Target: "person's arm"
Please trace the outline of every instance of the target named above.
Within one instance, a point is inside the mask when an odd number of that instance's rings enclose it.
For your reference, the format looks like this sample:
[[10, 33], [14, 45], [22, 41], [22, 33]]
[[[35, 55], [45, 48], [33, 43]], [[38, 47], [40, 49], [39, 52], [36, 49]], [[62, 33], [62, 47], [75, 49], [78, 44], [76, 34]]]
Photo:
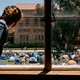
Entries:
[[4, 27], [2, 26], [0, 26], [0, 41], [2, 36], [4, 29]]
[[[3, 49], [5, 41], [6, 43], [7, 33], [6, 26], [4, 25], [0, 25], [0, 56], [1, 56]], [[1, 23], [0, 22], [0, 24], [1, 24]]]
[[4, 30], [4, 28], [0, 26], [0, 56], [1, 56], [3, 48], [4, 42], [3, 44], [2, 38]]

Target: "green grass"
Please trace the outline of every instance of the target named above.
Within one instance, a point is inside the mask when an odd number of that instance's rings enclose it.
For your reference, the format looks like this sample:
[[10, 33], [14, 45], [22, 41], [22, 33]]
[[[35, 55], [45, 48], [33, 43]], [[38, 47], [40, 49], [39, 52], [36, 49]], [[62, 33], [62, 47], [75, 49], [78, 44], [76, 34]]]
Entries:
[[[22, 48], [4, 48], [4, 50], [22, 50]], [[36, 48], [27, 48], [27, 50], [34, 50]], [[45, 48], [37, 48], [37, 50], [43, 50]]]
[[21, 50], [21, 48], [3, 48], [3, 50]]
[[8, 59], [4, 60], [0, 60], [0, 62], [3, 62], [4, 64], [8, 64], [11, 65], [9, 64], [14, 65], [14, 62], [8, 62]]

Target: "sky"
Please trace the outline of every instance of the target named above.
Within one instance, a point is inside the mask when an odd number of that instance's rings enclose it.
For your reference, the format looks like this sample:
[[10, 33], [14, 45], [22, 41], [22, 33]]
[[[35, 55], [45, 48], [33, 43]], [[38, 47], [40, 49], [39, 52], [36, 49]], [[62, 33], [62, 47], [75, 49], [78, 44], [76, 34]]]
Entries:
[[43, 3], [45, 1], [43, 0], [0, 0], [0, 15], [2, 15], [2, 13], [5, 7], [10, 5], [14, 5], [20, 3]]

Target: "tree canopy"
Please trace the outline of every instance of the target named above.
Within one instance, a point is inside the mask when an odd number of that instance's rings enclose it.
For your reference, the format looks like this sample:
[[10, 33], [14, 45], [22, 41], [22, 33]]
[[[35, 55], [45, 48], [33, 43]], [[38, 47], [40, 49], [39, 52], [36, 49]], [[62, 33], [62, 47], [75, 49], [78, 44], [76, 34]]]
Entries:
[[54, 2], [60, 5], [60, 9], [61, 9], [65, 12], [63, 13], [69, 14], [73, 14], [80, 15], [80, 0], [51, 0]]
[[[79, 20], [74, 20], [76, 21], [72, 20], [64, 20], [60, 21], [56, 21], [55, 23], [55, 26], [53, 30], [51, 31], [53, 32], [52, 35], [53, 41], [55, 42], [56, 46], [63, 47], [61, 46], [65, 47], [64, 46], [67, 42], [67, 45], [72, 46], [70, 45], [74, 45], [75, 41], [75, 38], [80, 36], [80, 24]], [[63, 13], [66, 14], [73, 16], [72, 15], [72, 14], [77, 15], [79, 16], [80, 14], [80, 0], [53, 0], [53, 8], [52, 11], [53, 9], [55, 13], [55, 7], [54, 6], [56, 3], [60, 6], [60, 10], [63, 10]], [[57, 12], [57, 9], [56, 10]]]

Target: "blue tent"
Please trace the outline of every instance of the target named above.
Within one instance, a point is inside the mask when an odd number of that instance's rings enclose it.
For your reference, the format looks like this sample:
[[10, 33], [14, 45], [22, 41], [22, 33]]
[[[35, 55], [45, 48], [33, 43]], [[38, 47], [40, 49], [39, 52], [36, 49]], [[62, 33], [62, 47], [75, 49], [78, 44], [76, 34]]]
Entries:
[[0, 65], [6, 65], [2, 62], [0, 62]]
[[0, 56], [0, 60], [4, 60], [8, 59], [8, 55], [4, 54], [3, 56]]

